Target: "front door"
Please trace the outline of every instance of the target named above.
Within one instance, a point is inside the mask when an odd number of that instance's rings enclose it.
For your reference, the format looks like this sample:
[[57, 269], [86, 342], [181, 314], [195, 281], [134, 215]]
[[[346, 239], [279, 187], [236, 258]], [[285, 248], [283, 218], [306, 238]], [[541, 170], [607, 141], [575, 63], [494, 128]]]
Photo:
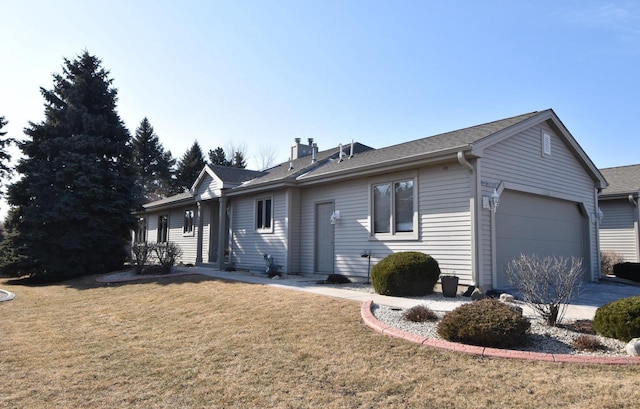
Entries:
[[316, 204], [315, 221], [315, 271], [325, 273], [333, 273], [334, 263], [334, 226], [331, 222], [331, 216], [334, 210], [334, 206], [332, 202]]

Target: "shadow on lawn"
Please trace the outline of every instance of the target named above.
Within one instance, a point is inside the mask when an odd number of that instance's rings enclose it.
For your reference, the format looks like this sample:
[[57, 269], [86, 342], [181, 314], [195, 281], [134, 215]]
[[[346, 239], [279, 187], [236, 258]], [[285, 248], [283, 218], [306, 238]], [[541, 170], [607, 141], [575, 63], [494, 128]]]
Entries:
[[79, 290], [85, 290], [108, 287], [116, 287], [128, 285], [142, 285], [152, 283], [162, 285], [169, 285], [191, 283], [198, 283], [206, 281], [228, 281], [200, 274], [195, 273], [188, 273], [170, 274], [155, 276], [148, 276], [140, 275], [126, 280], [105, 282], [98, 281], [99, 278], [106, 276], [103, 274], [94, 274], [56, 282], [36, 279], [28, 277], [10, 278], [5, 278], [4, 281], [7, 285], [32, 287], [63, 286]]

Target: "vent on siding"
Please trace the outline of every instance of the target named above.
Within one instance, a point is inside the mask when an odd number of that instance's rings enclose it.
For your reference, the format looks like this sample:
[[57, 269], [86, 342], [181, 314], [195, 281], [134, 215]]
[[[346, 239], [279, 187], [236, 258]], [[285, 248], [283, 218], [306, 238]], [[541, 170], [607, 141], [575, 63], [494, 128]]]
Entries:
[[548, 133], [543, 133], [542, 136], [542, 145], [543, 155], [548, 156], [552, 155], [551, 154], [551, 137]]

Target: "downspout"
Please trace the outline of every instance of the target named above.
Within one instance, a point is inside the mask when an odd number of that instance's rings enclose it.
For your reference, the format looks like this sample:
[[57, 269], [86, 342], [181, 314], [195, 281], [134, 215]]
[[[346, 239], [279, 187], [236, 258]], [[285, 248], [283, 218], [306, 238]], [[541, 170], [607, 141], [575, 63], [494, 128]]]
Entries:
[[473, 173], [475, 169], [474, 168], [466, 159], [463, 152], [462, 151], [458, 151], [460, 152], [457, 152], [457, 158], [459, 163], [467, 168]]
[[[638, 206], [638, 201], [632, 199], [634, 198], [630, 194], [629, 199], [635, 206], [637, 211], [635, 224], [636, 242], [636, 262], [640, 262], [640, 206]], [[640, 191], [639, 190], [636, 196], [640, 201]]]
[[481, 253], [479, 248], [478, 233], [478, 226], [479, 222], [478, 217], [480, 213], [478, 209], [476, 209], [478, 201], [477, 197], [479, 193], [479, 184], [478, 175], [471, 163], [467, 161], [463, 151], [457, 151], [457, 159], [459, 163], [470, 171], [471, 175], [475, 174], [475, 178], [471, 177], [472, 194], [470, 200], [471, 227], [472, 231], [470, 232], [471, 238], [472, 279], [473, 285], [478, 286], [479, 284], [479, 277], [480, 261], [478, 257]]
[[597, 187], [595, 190], [594, 188], [595, 211], [594, 215], [596, 246], [596, 265], [592, 267], [591, 281], [595, 281], [596, 278], [594, 273], [592, 272], [597, 271], [598, 273], [598, 280], [602, 278], [602, 271], [601, 267], [602, 265], [601, 261], [600, 246], [600, 222], [598, 214], [599, 206], [599, 195], [600, 191]]

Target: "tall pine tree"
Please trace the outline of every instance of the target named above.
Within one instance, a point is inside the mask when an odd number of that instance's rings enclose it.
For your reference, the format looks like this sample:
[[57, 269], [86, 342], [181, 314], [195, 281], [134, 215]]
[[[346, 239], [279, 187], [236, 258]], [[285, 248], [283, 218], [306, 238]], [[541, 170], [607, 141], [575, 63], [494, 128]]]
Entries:
[[188, 149], [178, 163], [176, 174], [176, 178], [173, 191], [174, 194], [180, 193], [191, 188], [200, 173], [206, 164], [203, 153], [199, 144], [196, 140], [193, 145]]
[[[8, 123], [3, 116], [0, 116], [0, 189], [1, 189], [4, 181], [11, 175], [12, 171], [10, 166], [11, 156], [7, 149], [10, 144], [15, 141], [11, 138], [5, 138], [6, 132], [1, 132], [2, 128]], [[2, 191], [0, 190], [0, 196], [2, 195]]]
[[45, 101], [45, 120], [40, 123], [30, 123], [25, 132], [29, 139], [18, 144], [24, 156], [15, 167], [22, 178], [8, 187], [8, 201], [13, 207], [8, 222], [7, 240], [11, 254], [4, 258], [15, 262], [1, 265], [0, 270], [14, 276], [26, 275], [46, 281], [57, 281], [78, 276], [105, 272], [122, 266], [127, 257], [126, 246], [129, 242], [133, 219], [131, 213], [134, 203], [134, 176], [130, 135], [116, 111], [117, 92], [107, 71], [101, 65], [101, 60], [85, 51], [74, 60], [64, 59], [62, 74], [53, 74], [53, 90], [40, 89]]
[[138, 203], [141, 204], [167, 197], [170, 193], [170, 189], [172, 182], [173, 167], [176, 161], [172, 156], [170, 151], [165, 151], [148, 119], [145, 117], [141, 122], [136, 132], [132, 142], [134, 155], [134, 164], [136, 171], [136, 177], [137, 193], [141, 196]]

